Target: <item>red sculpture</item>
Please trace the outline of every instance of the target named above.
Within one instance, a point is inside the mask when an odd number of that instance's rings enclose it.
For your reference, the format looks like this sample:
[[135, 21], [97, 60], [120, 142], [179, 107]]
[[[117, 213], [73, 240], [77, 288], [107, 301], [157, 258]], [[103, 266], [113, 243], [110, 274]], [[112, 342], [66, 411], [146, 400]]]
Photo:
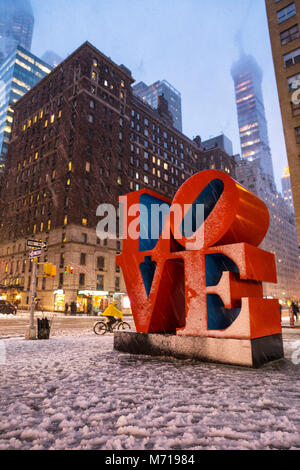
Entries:
[[[152, 191], [145, 189], [126, 195], [126, 207], [124, 215], [123, 251], [117, 258], [117, 264], [121, 266], [130, 300], [137, 333], [162, 333], [175, 332], [180, 335], [222, 338], [253, 339], [281, 333], [280, 307], [277, 300], [263, 298], [262, 282], [277, 282], [275, 259], [274, 255], [258, 248], [267, 233], [269, 222], [269, 214], [265, 203], [222, 171], [208, 170], [194, 175], [181, 186], [172, 201]], [[168, 209], [164, 220], [155, 220], [149, 215], [155, 204], [164, 204]], [[204, 223], [199, 223], [195, 215], [197, 205], [203, 208]], [[138, 229], [138, 237], [132, 237], [130, 233], [133, 223]], [[193, 231], [185, 229], [187, 219], [192, 220]], [[157, 224], [155, 238], [151, 233], [153, 222]], [[138, 221], [134, 207], [140, 207]], [[182, 212], [182, 217], [178, 217], [179, 208]]]

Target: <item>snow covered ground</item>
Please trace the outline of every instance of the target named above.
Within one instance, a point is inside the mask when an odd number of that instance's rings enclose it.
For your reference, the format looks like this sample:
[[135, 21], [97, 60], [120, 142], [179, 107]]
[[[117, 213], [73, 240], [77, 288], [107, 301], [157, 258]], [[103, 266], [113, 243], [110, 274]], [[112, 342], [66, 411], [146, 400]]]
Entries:
[[[26, 341], [21, 338], [12, 338], [3, 341], [6, 351], [6, 363], [0, 366], [0, 449], [101, 449], [105, 450], [140, 449], [158, 450], [183, 449], [300, 449], [300, 389], [299, 385], [300, 367], [287, 360], [256, 370], [172, 359], [129, 355], [113, 351], [113, 336], [97, 337], [91, 333], [77, 333], [66, 336], [56, 336], [47, 341]], [[289, 351], [293, 350], [292, 342], [288, 341]]]

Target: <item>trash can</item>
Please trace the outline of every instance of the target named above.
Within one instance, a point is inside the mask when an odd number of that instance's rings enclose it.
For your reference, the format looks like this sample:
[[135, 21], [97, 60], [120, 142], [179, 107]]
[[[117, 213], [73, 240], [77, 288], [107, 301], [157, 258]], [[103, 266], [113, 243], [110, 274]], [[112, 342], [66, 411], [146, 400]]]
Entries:
[[38, 339], [49, 339], [50, 333], [50, 323], [48, 319], [46, 318], [39, 319], [38, 317], [37, 321], [38, 333]]

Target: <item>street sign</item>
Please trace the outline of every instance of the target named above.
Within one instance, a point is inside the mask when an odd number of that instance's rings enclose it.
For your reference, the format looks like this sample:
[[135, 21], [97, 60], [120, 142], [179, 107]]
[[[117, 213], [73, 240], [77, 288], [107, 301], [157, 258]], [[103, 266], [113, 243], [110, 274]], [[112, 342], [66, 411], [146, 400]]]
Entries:
[[36, 248], [42, 249], [47, 247], [47, 244], [44, 242], [37, 240], [28, 239], [27, 242], [27, 247]]
[[41, 249], [37, 249], [35, 250], [31, 250], [33, 251], [29, 252], [29, 257], [32, 258], [38, 257], [41, 256], [42, 252], [42, 250]]

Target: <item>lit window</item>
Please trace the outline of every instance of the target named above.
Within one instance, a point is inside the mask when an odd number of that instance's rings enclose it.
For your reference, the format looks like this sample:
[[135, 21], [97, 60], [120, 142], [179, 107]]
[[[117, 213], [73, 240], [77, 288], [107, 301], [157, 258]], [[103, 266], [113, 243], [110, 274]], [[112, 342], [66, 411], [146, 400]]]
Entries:
[[120, 186], [122, 184], [122, 180], [120, 176], [118, 176], [117, 182]]
[[58, 118], [61, 118], [62, 114], [62, 112], [60, 109], [58, 113]]
[[40, 232], [43, 232], [44, 225], [42, 221], [40, 227]]
[[86, 162], [86, 168], [85, 166], [86, 172], [90, 172], [90, 162]]
[[67, 215], [65, 215], [64, 220], [64, 225], [67, 225], [68, 221], [68, 219]]
[[73, 162], [69, 161], [68, 166], [68, 170], [71, 171], [72, 169], [72, 163]]
[[47, 226], [48, 232], [51, 228], [51, 221], [49, 218]]
[[54, 114], [52, 114], [50, 120], [51, 123], [55, 122], [54, 121], [54, 116], [55, 118]]
[[87, 225], [87, 218], [82, 218], [82, 225], [85, 226]]
[[48, 125], [48, 120], [45, 120], [44, 128], [45, 126], [45, 129]]

